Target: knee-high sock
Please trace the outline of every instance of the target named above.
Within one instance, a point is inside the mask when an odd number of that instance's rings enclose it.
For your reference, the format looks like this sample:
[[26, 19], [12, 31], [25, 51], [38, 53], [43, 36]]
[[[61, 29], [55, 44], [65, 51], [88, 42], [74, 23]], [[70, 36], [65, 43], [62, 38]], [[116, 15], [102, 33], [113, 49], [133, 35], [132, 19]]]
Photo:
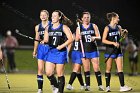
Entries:
[[57, 88], [58, 88], [58, 85], [56, 77], [53, 75], [49, 76], [47, 76], [51, 84], [52, 85]]
[[85, 78], [86, 86], [90, 86], [90, 71], [86, 71], [88, 72], [84, 72], [85, 76]]
[[83, 78], [81, 73], [77, 73], [77, 77], [79, 82], [81, 86], [84, 86]]
[[42, 89], [43, 87], [43, 75], [37, 75], [38, 88], [38, 89]]
[[76, 77], [76, 72], [72, 72], [70, 77], [69, 84], [72, 85]]
[[59, 91], [60, 93], [64, 93], [65, 80], [65, 77], [63, 76], [59, 77], [58, 78], [58, 85]]
[[97, 72], [95, 72], [96, 77], [98, 84], [98, 86], [102, 85], [102, 83], [101, 72], [99, 71]]
[[106, 85], [106, 87], [110, 86], [111, 73], [105, 73]]
[[122, 72], [118, 72], [119, 79], [121, 87], [122, 86], [126, 85], [124, 83], [124, 73]]

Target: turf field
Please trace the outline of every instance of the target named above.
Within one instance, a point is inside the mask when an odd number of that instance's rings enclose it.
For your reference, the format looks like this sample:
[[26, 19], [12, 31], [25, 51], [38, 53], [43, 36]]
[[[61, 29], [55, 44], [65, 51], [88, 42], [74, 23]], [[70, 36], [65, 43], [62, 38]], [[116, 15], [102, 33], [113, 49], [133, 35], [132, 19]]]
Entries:
[[[32, 50], [16, 50], [16, 55], [15, 53], [16, 60], [16, 64], [19, 71], [18, 73], [8, 73], [8, 76], [11, 88], [9, 92], [6, 81], [5, 75], [4, 73], [0, 73], [0, 93], [36, 93], [37, 89], [36, 75], [37, 69], [37, 63], [36, 59], [33, 59], [32, 56]], [[130, 92], [126, 92], [129, 93], [140, 93], [140, 82], [139, 84], [140, 79], [140, 75], [138, 76], [131, 76], [131, 77], [126, 74], [131, 72], [130, 71], [128, 59], [128, 54], [126, 51], [124, 59], [124, 65], [125, 81], [126, 85], [134, 87], [132, 88], [134, 89]], [[118, 93], [119, 91], [119, 82], [118, 77], [113, 74], [111, 80], [111, 88], [112, 92], [110, 93]], [[91, 91], [87, 93], [102, 93], [98, 91], [97, 84], [93, 71], [92, 66], [91, 68], [91, 74], [92, 72], [91, 79]], [[77, 79], [76, 79], [74, 83], [73, 82], [73, 87], [76, 88], [72, 91], [68, 91], [70, 90], [65, 89], [65, 93], [86, 93], [86, 92], [80, 90], [80, 86]], [[105, 65], [104, 61], [105, 61], [103, 57], [103, 52], [101, 52], [100, 59], [100, 66], [103, 78], [102, 77], [103, 82], [103, 86], [105, 86], [105, 80], [104, 75], [105, 69]], [[48, 80], [44, 74], [44, 93], [52, 93], [51, 90], [51, 88]], [[71, 73], [72, 70], [71, 61], [68, 65], [67, 63], [65, 68], [66, 78], [66, 85], [68, 82], [70, 73]], [[114, 63], [113, 66], [112, 73], [115, 73], [116, 70], [115, 65]], [[139, 64], [138, 66], [140, 66], [140, 54], [139, 57]], [[140, 67], [138, 69], [139, 74], [140, 72]]]
[[[0, 77], [0, 93], [36, 93], [37, 89], [36, 74], [8, 74], [8, 76], [11, 88], [10, 90], [7, 88], [7, 84], [5, 79], [5, 75], [3, 74], [1, 74]], [[73, 84], [74, 90], [70, 91], [65, 88], [65, 93], [102, 93], [98, 91], [96, 80], [94, 75], [91, 75], [91, 91], [89, 92], [82, 91], [80, 90], [80, 86], [78, 81], [77, 78]], [[139, 80], [140, 82], [140, 76], [135, 77], [131, 77], [125, 76], [125, 81], [126, 85], [134, 87], [132, 88], [134, 89], [130, 92], [126, 92], [129, 93], [140, 93], [140, 85]], [[119, 84], [118, 77], [113, 75], [111, 81], [111, 88], [112, 92], [110, 93], [118, 93], [119, 91]], [[52, 93], [51, 91], [51, 87], [50, 87], [48, 79], [47, 79], [45, 75], [44, 78], [44, 88], [43, 93]], [[69, 77], [69, 75], [66, 75], [66, 83], [68, 83]], [[104, 76], [103, 74], [103, 85], [105, 85]]]
[[[37, 63], [36, 59], [32, 57], [32, 50], [16, 50], [16, 54], [15, 55], [17, 68], [21, 71], [34, 72], [38, 71], [37, 70]], [[128, 53], [126, 52], [124, 56], [124, 73], [130, 73], [129, 61], [128, 60]], [[102, 73], [106, 72], [105, 71], [105, 65], [104, 61], [105, 61], [104, 57], [104, 53], [102, 52], [100, 52], [100, 68]], [[69, 72], [70, 74], [72, 70], [70, 69], [72, 69], [71, 62], [70, 62], [67, 64], [66, 65], [65, 73], [69, 74]], [[116, 72], [116, 69], [115, 64], [113, 61], [112, 73]], [[139, 53], [139, 56], [138, 67], [139, 65], [138, 69], [139, 74], [140, 72], [140, 51]], [[91, 70], [93, 73], [93, 70], [91, 66]]]

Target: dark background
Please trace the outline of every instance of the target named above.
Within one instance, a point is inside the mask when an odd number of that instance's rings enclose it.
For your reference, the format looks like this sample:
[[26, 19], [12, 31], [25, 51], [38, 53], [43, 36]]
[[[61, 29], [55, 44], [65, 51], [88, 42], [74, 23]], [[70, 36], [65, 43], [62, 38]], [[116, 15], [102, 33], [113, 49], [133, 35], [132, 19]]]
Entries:
[[120, 17], [120, 21], [119, 24], [123, 27], [121, 28], [126, 28], [129, 32], [129, 38], [131, 38], [135, 40], [136, 41], [140, 40], [140, 36], [139, 32], [140, 24], [139, 25], [140, 20], [139, 16], [140, 16], [139, 12], [140, 12], [138, 0], [1, 0], [0, 3], [0, 34], [4, 36], [6, 36], [5, 34], [8, 29], [10, 29], [13, 33], [13, 34], [18, 40], [21, 46], [22, 45], [33, 45], [33, 41], [23, 37], [16, 35], [15, 30], [15, 29], [19, 29], [20, 32], [27, 35], [34, 37], [35, 33], [34, 32], [34, 26], [40, 22], [39, 16], [40, 10], [45, 9], [47, 9], [50, 13], [50, 17], [52, 12], [53, 11], [57, 9], [61, 10], [64, 14], [74, 22], [74, 26], [70, 27], [73, 33], [75, 31], [76, 23], [75, 25], [76, 16], [75, 18], [76, 13], [80, 14], [82, 12], [87, 10], [87, 11], [91, 12], [92, 18], [91, 22], [96, 23], [99, 28], [101, 35], [102, 35], [104, 27], [108, 24], [107, 20], [106, 19], [106, 13], [110, 12], [114, 12], [118, 13]]

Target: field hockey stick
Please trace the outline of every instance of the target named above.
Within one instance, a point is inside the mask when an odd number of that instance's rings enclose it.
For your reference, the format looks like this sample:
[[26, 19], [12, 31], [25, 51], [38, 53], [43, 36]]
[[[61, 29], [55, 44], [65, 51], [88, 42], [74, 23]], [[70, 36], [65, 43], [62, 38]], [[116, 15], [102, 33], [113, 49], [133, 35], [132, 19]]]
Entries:
[[41, 40], [38, 40], [34, 38], [21, 33], [20, 33], [18, 29], [16, 29], [15, 32], [19, 35], [26, 38], [36, 41], [41, 42]]
[[[121, 29], [123, 30], [122, 36], [121, 34], [121, 38], [120, 38], [118, 43], [120, 43], [124, 40], [128, 33], [129, 32], [125, 29]], [[111, 56], [115, 51], [117, 48], [118, 47], [114, 47], [114, 48], [105, 61], [105, 64]], [[115, 39], [116, 41], [116, 38]]]
[[[80, 37], [80, 42], [82, 53], [83, 57], [85, 58], [85, 56], [86, 58], [85, 53], [82, 40]], [[79, 18], [77, 17], [79, 17], [77, 13], [76, 15], [77, 19], [77, 23], [79, 31], [80, 36], [81, 35], [80, 26], [80, 22], [78, 20]]]
[[2, 64], [3, 70], [4, 70], [7, 83], [9, 90], [10, 88], [10, 86], [7, 73], [2, 59], [0, 61]]
[[[19, 35], [26, 38], [39, 42], [43, 41], [42, 40], [38, 40], [32, 37], [26, 35], [19, 32], [20, 31], [16, 29], [15, 32]], [[49, 44], [46, 42], [42, 43], [45, 44]]]

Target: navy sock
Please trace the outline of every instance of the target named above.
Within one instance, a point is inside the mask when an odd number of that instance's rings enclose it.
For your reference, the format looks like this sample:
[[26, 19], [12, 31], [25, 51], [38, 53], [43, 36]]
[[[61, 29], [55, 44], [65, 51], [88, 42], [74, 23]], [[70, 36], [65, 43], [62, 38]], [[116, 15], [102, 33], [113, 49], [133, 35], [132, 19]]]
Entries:
[[90, 71], [86, 71], [88, 72], [84, 72], [85, 76], [85, 78], [86, 86], [90, 86]]
[[106, 87], [110, 86], [111, 73], [105, 73], [106, 85]]
[[38, 88], [38, 89], [42, 89], [43, 87], [43, 75], [37, 75]]
[[47, 76], [52, 86], [53, 84], [54, 86], [54, 87], [58, 88], [58, 85], [56, 77], [53, 75], [49, 76]]
[[102, 83], [101, 72], [99, 71], [97, 72], [95, 72], [96, 77], [98, 84], [98, 86], [102, 85]]
[[124, 73], [122, 72], [118, 72], [119, 79], [121, 87], [122, 86], [126, 85], [124, 83]]
[[77, 77], [79, 82], [81, 86], [84, 86], [83, 77], [82, 79], [82, 74], [81, 73], [77, 73]]
[[76, 72], [72, 72], [70, 77], [69, 84], [72, 85], [76, 77]]
[[59, 77], [58, 78], [58, 83], [59, 93], [64, 93], [65, 80], [65, 77], [63, 76]]

